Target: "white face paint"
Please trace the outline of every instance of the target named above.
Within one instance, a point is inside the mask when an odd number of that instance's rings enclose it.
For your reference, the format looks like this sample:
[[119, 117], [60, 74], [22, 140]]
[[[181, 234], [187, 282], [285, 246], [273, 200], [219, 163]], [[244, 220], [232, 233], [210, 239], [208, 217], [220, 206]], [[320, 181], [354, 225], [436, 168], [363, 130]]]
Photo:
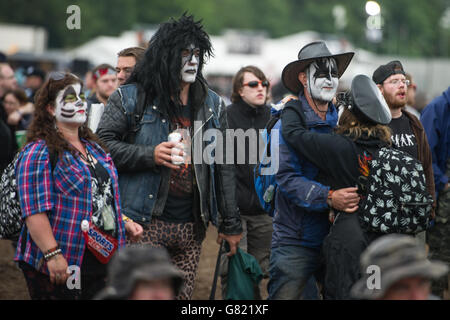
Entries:
[[307, 85], [307, 91], [311, 94], [312, 98], [318, 101], [325, 102], [330, 102], [333, 98], [337, 90], [339, 80], [338, 79], [338, 72], [337, 65], [335, 59], [331, 58], [324, 58], [315, 61], [308, 66], [307, 71], [308, 80]]
[[183, 82], [188, 83], [193, 83], [195, 82], [199, 64], [200, 49], [196, 48], [194, 44], [192, 44], [187, 48], [183, 49], [181, 55], [181, 78]]
[[82, 124], [86, 121], [87, 117], [86, 113], [87, 109], [87, 104], [85, 99], [84, 94], [81, 90], [82, 88], [81, 84], [78, 83], [69, 85], [59, 92], [56, 98], [55, 105], [55, 112], [56, 120], [60, 122]]

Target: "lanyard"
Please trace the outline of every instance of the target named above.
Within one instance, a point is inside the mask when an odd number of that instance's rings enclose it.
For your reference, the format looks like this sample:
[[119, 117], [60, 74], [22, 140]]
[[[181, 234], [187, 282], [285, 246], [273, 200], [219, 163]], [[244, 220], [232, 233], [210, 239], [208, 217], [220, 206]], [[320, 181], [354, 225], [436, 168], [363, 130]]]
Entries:
[[86, 147], [86, 156], [85, 156], [80, 152], [77, 150], [79, 154], [80, 158], [81, 158], [86, 162], [87, 162], [90, 167], [92, 167], [92, 170], [97, 181], [97, 185], [101, 193], [103, 193], [103, 185], [102, 185], [100, 180], [99, 179], [96, 171], [97, 171], [96, 167], [91, 154], [90, 153]]

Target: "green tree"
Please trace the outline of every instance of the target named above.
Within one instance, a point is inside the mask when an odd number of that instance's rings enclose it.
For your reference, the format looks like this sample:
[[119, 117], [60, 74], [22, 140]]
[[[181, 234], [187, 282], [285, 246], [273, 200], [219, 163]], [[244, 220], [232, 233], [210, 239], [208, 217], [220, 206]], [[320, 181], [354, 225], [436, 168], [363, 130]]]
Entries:
[[[19, 0], [0, 1], [0, 23], [12, 23], [42, 26], [49, 32], [49, 46], [53, 48], [62, 47], [74, 47], [100, 35], [109, 35], [114, 36], [143, 24], [156, 25], [167, 20], [171, 17], [179, 17], [183, 12], [187, 12], [202, 20], [206, 30], [211, 34], [221, 34], [226, 28], [264, 30], [270, 37], [278, 37], [308, 30], [345, 37], [359, 47], [375, 51], [379, 53], [415, 56], [450, 56], [450, 31], [442, 28], [439, 23], [445, 9], [450, 7], [450, 0], [432, 0], [422, 1], [400, 0], [393, 1], [379, 0], [384, 21], [383, 32], [383, 41], [379, 43], [371, 43], [365, 38], [366, 23], [365, 0], [342, 0], [338, 1], [320, 0], [173, 0], [107, 0], [77, 0], [45, 0], [41, 1]], [[81, 30], [68, 30], [66, 26], [67, 15], [66, 10], [71, 3], [81, 7]], [[338, 4], [345, 6], [347, 25], [343, 30], [336, 31], [332, 8]]]

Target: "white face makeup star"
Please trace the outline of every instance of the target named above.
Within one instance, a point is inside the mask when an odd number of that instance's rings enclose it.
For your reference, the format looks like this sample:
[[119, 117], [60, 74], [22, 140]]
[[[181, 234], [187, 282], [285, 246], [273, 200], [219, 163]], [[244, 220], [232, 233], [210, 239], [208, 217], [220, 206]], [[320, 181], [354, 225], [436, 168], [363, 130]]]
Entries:
[[323, 58], [315, 61], [308, 66], [307, 73], [308, 78], [307, 87], [308, 92], [310, 93], [313, 99], [324, 102], [330, 102], [333, 98], [337, 90], [339, 80], [338, 79], [338, 72], [337, 65], [335, 59], [331, 58]]
[[188, 83], [193, 83], [195, 82], [199, 64], [200, 49], [191, 44], [188, 48], [183, 49], [181, 55], [181, 78], [183, 82]]
[[57, 96], [55, 101], [56, 105], [55, 112], [56, 120], [60, 122], [82, 124], [86, 121], [87, 117], [86, 113], [87, 109], [87, 105], [81, 84], [77, 83], [69, 85], [59, 92]]

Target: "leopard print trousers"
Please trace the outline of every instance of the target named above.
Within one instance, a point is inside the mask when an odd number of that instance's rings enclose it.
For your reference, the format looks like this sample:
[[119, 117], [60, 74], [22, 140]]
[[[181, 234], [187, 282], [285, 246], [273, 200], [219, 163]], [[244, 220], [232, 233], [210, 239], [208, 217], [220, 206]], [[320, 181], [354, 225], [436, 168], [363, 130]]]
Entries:
[[[183, 274], [184, 284], [181, 289], [176, 298], [178, 300], [190, 300], [192, 296], [201, 252], [201, 242], [195, 240], [194, 229], [194, 222], [182, 223], [175, 223], [167, 222], [153, 218], [150, 224], [143, 226], [143, 235], [138, 244], [154, 247], [163, 247], [167, 249], [171, 258], [172, 263], [181, 270]], [[136, 244], [127, 240], [127, 245]]]

